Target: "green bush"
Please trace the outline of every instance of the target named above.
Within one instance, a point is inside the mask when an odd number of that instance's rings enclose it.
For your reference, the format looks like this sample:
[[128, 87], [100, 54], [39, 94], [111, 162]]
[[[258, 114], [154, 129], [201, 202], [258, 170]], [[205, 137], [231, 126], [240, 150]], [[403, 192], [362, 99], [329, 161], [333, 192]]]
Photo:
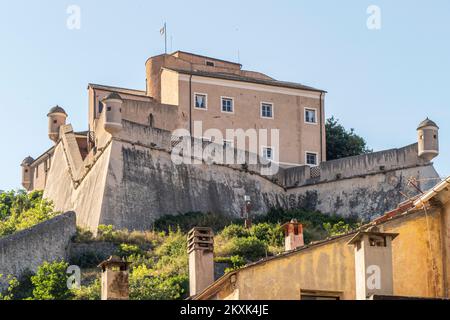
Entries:
[[255, 236], [255, 237], [264, 242], [268, 245], [277, 246], [282, 246], [284, 239], [284, 235], [282, 230], [279, 224], [264, 223], [260, 223], [252, 226], [250, 230], [251, 235]]
[[184, 274], [172, 276], [166, 276], [158, 275], [152, 270], [144, 266], [135, 267], [130, 275], [130, 299], [137, 300], [175, 300], [184, 298], [188, 291], [188, 278], [187, 274]]
[[349, 224], [344, 221], [340, 221], [337, 223], [333, 223], [335, 224], [329, 223], [324, 223], [323, 226], [329, 236], [335, 236], [345, 234], [351, 231], [360, 226], [361, 225], [357, 223], [355, 224]]
[[236, 238], [232, 240], [231, 245], [229, 249], [229, 255], [232, 256], [236, 255], [239, 256], [244, 257], [250, 260], [255, 260], [266, 256], [267, 252], [267, 246], [264, 242], [253, 236], [245, 238]]
[[40, 191], [35, 191], [27, 194], [23, 191], [16, 192], [12, 191], [10, 192], [0, 194], [0, 237], [12, 234], [18, 231], [26, 229], [52, 218], [59, 214], [58, 212], [54, 212], [52, 202], [42, 198], [43, 193]]
[[235, 238], [246, 237], [250, 236], [250, 234], [249, 230], [244, 227], [245, 226], [235, 224], [231, 224], [231, 225], [225, 227], [220, 233], [221, 235], [227, 239], [231, 239]]
[[67, 284], [68, 276], [66, 272], [68, 265], [65, 261], [56, 261], [51, 263], [45, 262], [39, 267], [35, 275], [31, 277], [31, 281], [34, 287], [33, 294], [33, 298], [37, 300], [64, 300], [69, 299], [72, 295], [71, 291], [68, 289]]
[[[7, 286], [8, 286], [5, 292], [0, 292], [0, 301], [3, 300], [13, 300], [16, 298], [15, 297], [14, 293], [19, 285], [20, 285], [18, 279], [10, 275], [6, 277]], [[0, 274], [0, 279], [4, 277], [2, 276], [4, 275]]]
[[72, 290], [73, 298], [75, 300], [100, 300], [101, 298], [101, 284], [99, 279], [96, 279], [94, 282], [89, 285], [85, 286], [81, 286], [81, 288]]
[[142, 255], [144, 253], [143, 252], [139, 246], [131, 244], [123, 243], [121, 244], [120, 244], [118, 249], [117, 251], [117, 255], [121, 257], [138, 256]]

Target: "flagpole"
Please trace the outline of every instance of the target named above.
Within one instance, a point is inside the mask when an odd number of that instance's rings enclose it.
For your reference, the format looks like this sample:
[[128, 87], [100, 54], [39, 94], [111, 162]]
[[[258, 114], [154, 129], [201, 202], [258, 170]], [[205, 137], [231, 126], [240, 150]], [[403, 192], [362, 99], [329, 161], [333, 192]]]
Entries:
[[165, 43], [165, 54], [167, 54], [167, 32], [166, 23], [164, 23], [164, 27]]

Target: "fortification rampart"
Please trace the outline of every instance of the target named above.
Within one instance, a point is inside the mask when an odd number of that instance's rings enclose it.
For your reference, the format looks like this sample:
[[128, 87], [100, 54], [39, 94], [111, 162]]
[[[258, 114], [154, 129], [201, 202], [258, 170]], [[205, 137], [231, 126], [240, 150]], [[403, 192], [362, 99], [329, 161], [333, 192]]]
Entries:
[[[232, 149], [233, 163], [225, 164], [213, 157], [205, 160], [194, 151], [195, 139], [191, 140], [192, 164], [173, 162], [172, 153], [181, 142], [168, 131], [122, 119], [122, 132], [103, 140], [103, 145], [98, 148], [96, 155], [85, 161], [81, 170], [73, 170], [66, 154], [67, 150], [64, 138], [56, 147], [53, 166], [50, 171], [44, 196], [53, 200], [58, 210], [73, 210], [77, 212], [77, 223], [95, 232], [99, 224], [112, 224], [119, 228], [138, 229], [150, 228], [154, 220], [164, 215], [174, 215], [191, 211], [216, 212], [230, 215], [239, 216], [244, 206], [244, 194], [252, 198], [252, 210], [254, 214], [265, 214], [271, 207], [304, 208], [342, 215], [357, 215], [365, 218], [375, 216], [393, 208], [407, 196], [415, 195], [418, 191], [408, 184], [409, 179], [415, 178], [423, 190], [433, 186], [439, 178], [431, 163], [425, 161], [417, 156], [417, 143], [404, 148], [385, 151], [323, 163], [317, 167], [279, 168], [277, 174], [270, 176], [261, 173], [269, 166], [259, 161], [254, 164], [248, 164], [258, 156], [242, 151]], [[229, 148], [202, 141], [203, 148], [214, 147], [225, 155]], [[76, 182], [70, 172], [84, 172]]]
[[49, 262], [68, 258], [68, 250], [71, 238], [76, 234], [76, 214], [73, 212], [68, 212], [52, 219], [44, 222], [33, 227], [16, 233], [12, 235], [0, 238], [0, 274], [5, 275], [0, 281], [0, 289], [4, 288], [6, 284], [5, 277], [11, 275], [18, 277], [27, 270], [34, 271], [44, 262]]

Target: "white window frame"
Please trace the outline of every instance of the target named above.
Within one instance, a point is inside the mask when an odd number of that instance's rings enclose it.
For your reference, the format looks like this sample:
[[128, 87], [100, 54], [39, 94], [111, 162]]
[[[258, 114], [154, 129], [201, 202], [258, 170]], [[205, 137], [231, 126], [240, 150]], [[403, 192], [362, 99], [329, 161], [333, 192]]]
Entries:
[[[305, 151], [305, 164], [312, 167], [315, 167], [319, 165], [319, 154], [316, 152], [309, 151]], [[316, 164], [308, 164], [308, 154], [314, 154], [316, 157]]]
[[[261, 153], [262, 157], [266, 160], [273, 161], [274, 157], [274, 148], [271, 146], [261, 146]], [[271, 151], [271, 156], [270, 158], [266, 158], [264, 153], [265, 149], [270, 149]]]
[[[194, 109], [198, 110], [207, 111], [208, 109], [208, 94], [205, 93], [195, 92], [194, 91], [193, 100]], [[205, 96], [205, 108], [201, 108], [196, 106], [196, 97], [197, 95], [201, 95]]]
[[[304, 123], [312, 125], [317, 125], [318, 123], [318, 115], [317, 108], [304, 107]], [[315, 115], [315, 122], [308, 122], [307, 119], [307, 115], [306, 117], [307, 111], [314, 111]]]
[[[260, 104], [260, 117], [263, 119], [274, 119], [274, 104], [273, 102], [269, 102], [261, 101]], [[263, 105], [271, 105], [271, 112], [272, 116], [270, 117], [263, 116]]]
[[[234, 114], [235, 106], [234, 102], [234, 98], [233, 97], [221, 96], [220, 99], [220, 108], [222, 113], [233, 114]], [[232, 104], [232, 111], [224, 111], [223, 108], [223, 101], [224, 99], [231, 100]]]

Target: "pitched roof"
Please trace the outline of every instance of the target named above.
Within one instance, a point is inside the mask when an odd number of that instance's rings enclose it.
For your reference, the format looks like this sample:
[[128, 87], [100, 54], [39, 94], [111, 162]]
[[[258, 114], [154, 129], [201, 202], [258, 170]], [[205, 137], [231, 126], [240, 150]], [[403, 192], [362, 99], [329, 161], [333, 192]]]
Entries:
[[207, 77], [228, 80], [240, 81], [245, 82], [272, 86], [289, 88], [296, 89], [326, 93], [326, 91], [297, 83], [283, 81], [273, 80], [260, 79], [249, 77], [233, 74], [216, 72], [212, 72], [193, 70], [188, 70], [173, 68], [164, 68], [173, 71], [183, 74]]

